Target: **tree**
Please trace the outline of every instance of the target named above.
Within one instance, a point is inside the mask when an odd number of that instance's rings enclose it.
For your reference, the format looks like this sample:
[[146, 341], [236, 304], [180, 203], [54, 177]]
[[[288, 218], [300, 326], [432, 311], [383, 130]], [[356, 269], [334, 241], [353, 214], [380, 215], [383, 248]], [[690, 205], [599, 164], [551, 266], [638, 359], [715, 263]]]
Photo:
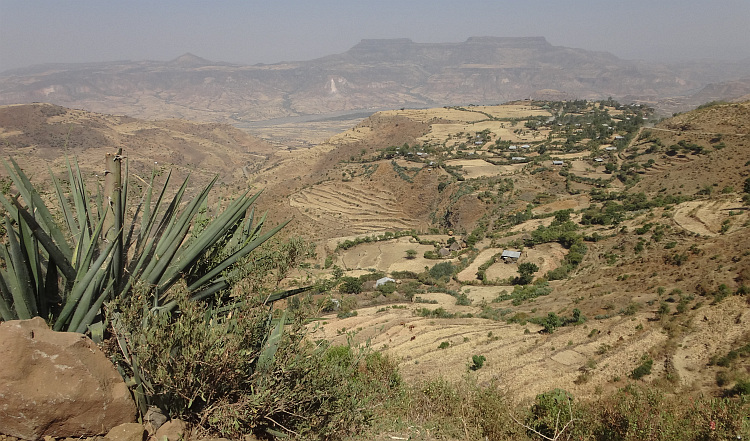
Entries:
[[441, 281], [445, 282], [449, 281], [455, 272], [455, 268], [453, 264], [449, 262], [442, 262], [433, 266], [429, 271], [430, 276], [437, 281]]
[[343, 293], [352, 294], [358, 294], [362, 292], [363, 282], [359, 278], [351, 277], [341, 277], [342, 282], [339, 286], [339, 290]]
[[409, 249], [407, 250], [406, 251], [406, 258], [411, 260], [412, 259], [416, 258], [417, 252], [417, 251], [413, 249]]
[[525, 285], [531, 283], [533, 279], [533, 274], [537, 272], [539, 268], [536, 264], [529, 262], [525, 262], [518, 265], [519, 276], [514, 280], [514, 284], [521, 285]]
[[544, 328], [544, 332], [549, 333], [553, 333], [555, 329], [559, 327], [564, 325], [563, 320], [553, 312], [549, 312], [547, 317], [540, 323]]
[[344, 270], [340, 267], [336, 265], [334, 265], [332, 274], [336, 280], [340, 279], [344, 274]]
[[569, 221], [570, 221], [570, 215], [572, 211], [572, 209], [568, 209], [564, 210], [559, 210], [555, 212], [554, 213], [554, 218], [553, 223], [557, 225], [558, 224], [563, 224]]

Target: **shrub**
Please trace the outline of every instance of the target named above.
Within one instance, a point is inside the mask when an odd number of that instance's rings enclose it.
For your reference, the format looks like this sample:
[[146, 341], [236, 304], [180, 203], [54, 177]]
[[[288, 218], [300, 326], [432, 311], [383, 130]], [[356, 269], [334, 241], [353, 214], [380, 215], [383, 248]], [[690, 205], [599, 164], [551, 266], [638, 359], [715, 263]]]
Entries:
[[342, 293], [353, 294], [358, 294], [362, 292], [363, 282], [358, 278], [346, 276], [341, 278], [341, 284], [339, 285], [339, 289]]
[[377, 291], [384, 295], [391, 294], [395, 292], [397, 288], [397, 286], [395, 282], [389, 281], [387, 282], [382, 284], [377, 287]]
[[512, 281], [516, 285], [525, 285], [530, 283], [533, 279], [533, 274], [539, 270], [539, 268], [536, 264], [529, 262], [525, 262], [518, 265], [519, 276]]
[[434, 280], [440, 282], [448, 282], [455, 272], [455, 268], [453, 264], [449, 262], [442, 262], [433, 266], [429, 271], [429, 276]]
[[[162, 408], [170, 418], [179, 418], [201, 426], [205, 430], [236, 439], [242, 434], [253, 433], [264, 436], [294, 433], [324, 438], [355, 431], [366, 423], [371, 416], [366, 403], [400, 385], [395, 364], [377, 354], [344, 346], [332, 346], [325, 342], [314, 343], [305, 337], [305, 313], [296, 314], [285, 328], [288, 314], [282, 314], [271, 322], [268, 310], [261, 298], [247, 298], [239, 303], [210, 303], [190, 301], [183, 284], [175, 289], [179, 313], [171, 314], [147, 308], [143, 297], [135, 296], [116, 305], [122, 312], [117, 314], [115, 304], [107, 308], [120, 338], [127, 336], [132, 358], [125, 361], [120, 353], [113, 356], [121, 370], [142, 377], [136, 396]], [[131, 372], [132, 366], [137, 366], [137, 372]]]
[[[548, 439], [557, 439], [567, 425], [566, 423], [573, 420], [572, 407], [573, 395], [562, 389], [556, 388], [556, 389], [537, 395], [534, 404], [531, 409], [531, 413], [526, 420], [526, 426], [532, 429]], [[530, 430], [528, 435], [532, 436], [533, 434]]]
[[635, 380], [641, 379], [643, 377], [650, 374], [653, 363], [653, 359], [648, 354], [644, 354], [641, 358], [641, 364], [638, 366], [631, 372], [630, 377]]
[[739, 379], [735, 384], [733, 388], [728, 391], [728, 395], [733, 396], [739, 396], [750, 395], [750, 379], [745, 380]]
[[472, 358], [472, 363], [469, 368], [470, 370], [475, 371], [482, 368], [485, 361], [486, 361], [486, 357], [483, 355], [473, 355]]

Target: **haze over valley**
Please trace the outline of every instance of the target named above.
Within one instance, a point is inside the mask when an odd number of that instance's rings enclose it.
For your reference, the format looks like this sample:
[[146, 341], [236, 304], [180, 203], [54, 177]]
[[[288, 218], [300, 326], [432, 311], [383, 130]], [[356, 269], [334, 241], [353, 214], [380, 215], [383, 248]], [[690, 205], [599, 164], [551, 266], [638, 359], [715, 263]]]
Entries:
[[[356, 6], [317, 9], [300, 4], [288, 16], [289, 36], [257, 37], [256, 46], [279, 44], [276, 59], [254, 47], [259, 62], [218, 40], [222, 24], [233, 39], [251, 38], [243, 23], [222, 15], [248, 6], [177, 13], [175, 21], [194, 16], [193, 32], [205, 36], [205, 47], [180, 25], [148, 49], [102, 52], [94, 40], [79, 41], [91, 50], [90, 59], [62, 46], [51, 59], [32, 44], [29, 55], [5, 57], [10, 68], [0, 72], [0, 144], [4, 251], [0, 256], [0, 327], [22, 315], [22, 289], [70, 288], [69, 274], [111, 277], [79, 291], [83, 299], [100, 301], [68, 315], [93, 322], [79, 328], [98, 343], [126, 380], [144, 424], [135, 429], [159, 437], [144, 409], [188, 422], [193, 440], [206, 436], [365, 440], [370, 439], [725, 439], [750, 435], [750, 128], [750, 54], [736, 43], [736, 20], [750, 12], [743, 2], [727, 1], [733, 13], [711, 11], [687, 1], [684, 17], [705, 16], [692, 33], [665, 6], [617, 5], [605, 16], [587, 0], [530, 9], [500, 1], [508, 10], [469, 1], [467, 8], [418, 1], [408, 5], [384, 2], [390, 13]], [[145, 280], [124, 290], [128, 297], [104, 300], [120, 279], [157, 266], [166, 272], [187, 260], [196, 264], [163, 284]], [[103, 244], [103, 249], [71, 247], [70, 263], [47, 249], [63, 238], [39, 230], [82, 222], [72, 240]], [[123, 245], [99, 228], [124, 216], [136, 218]], [[149, 257], [110, 276], [108, 253], [118, 245], [124, 261], [143, 252]], [[131, 345], [147, 342], [167, 359], [143, 369]], [[211, 222], [257, 193], [225, 233], [216, 233]], [[151, 205], [172, 214], [194, 208], [197, 217], [148, 224]], [[145, 245], [147, 236], [168, 237], [174, 224], [186, 235], [167, 248]], [[56, 289], [46, 321], [64, 320], [66, 294]], [[187, 393], [178, 388], [199, 384], [238, 385], [231, 392]], [[220, 247], [195, 256], [183, 251], [211, 233]], [[0, 0], [0, 8], [36, 24], [27, 7]], [[330, 35], [333, 16], [348, 42], [359, 25], [364, 33], [347, 46]], [[264, 30], [282, 15], [259, 11], [250, 24]], [[27, 283], [9, 282], [25, 261], [33, 262]], [[129, 177], [128, 185], [113, 184], [112, 157]], [[184, 352], [195, 375], [169, 371]], [[727, 37], [692, 38], [725, 22]], [[75, 207], [48, 215], [38, 208], [56, 201]], [[288, 50], [295, 24], [311, 37]], [[175, 336], [188, 328], [196, 342], [188, 352]], [[99, 259], [87, 271], [72, 270], [80, 259]], [[217, 278], [209, 288], [194, 288], [206, 273]], [[15, 258], [37, 246], [39, 260]], [[256, 249], [260, 234], [284, 226]], [[120, 18], [90, 12], [111, 26]], [[312, 31], [299, 16], [307, 14], [319, 26]], [[2, 430], [12, 440], [37, 438]], [[327, 387], [350, 387], [340, 397]], [[153, 5], [154, 24], [164, 11]], [[0, 57], [13, 51], [0, 43]], [[201, 364], [221, 367], [207, 374]], [[163, 57], [178, 47], [182, 56]], [[239, 368], [228, 363], [248, 357]]]

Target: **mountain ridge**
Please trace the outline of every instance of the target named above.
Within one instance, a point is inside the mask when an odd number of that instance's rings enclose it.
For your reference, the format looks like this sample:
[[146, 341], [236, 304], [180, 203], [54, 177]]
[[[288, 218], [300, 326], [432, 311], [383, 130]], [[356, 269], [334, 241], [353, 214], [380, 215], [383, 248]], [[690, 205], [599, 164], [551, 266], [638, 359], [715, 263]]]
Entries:
[[685, 111], [684, 98], [711, 83], [750, 77], [750, 65], [743, 61], [718, 65], [704, 62], [669, 65], [621, 59], [608, 52], [598, 52], [552, 45], [543, 37], [472, 37], [461, 43], [416, 43], [408, 39], [365, 39], [345, 52], [311, 60], [249, 66], [211, 61], [188, 53], [169, 61], [120, 61], [107, 63], [56, 64], [9, 71], [0, 74], [0, 104], [43, 102], [109, 114], [123, 114], [146, 119], [180, 118], [198, 121], [229, 123], [239, 127], [244, 123], [279, 118], [371, 109], [476, 104], [493, 104], [532, 97], [539, 91], [556, 90], [572, 98], [595, 99], [630, 97], [658, 108], [666, 99], [665, 112]]

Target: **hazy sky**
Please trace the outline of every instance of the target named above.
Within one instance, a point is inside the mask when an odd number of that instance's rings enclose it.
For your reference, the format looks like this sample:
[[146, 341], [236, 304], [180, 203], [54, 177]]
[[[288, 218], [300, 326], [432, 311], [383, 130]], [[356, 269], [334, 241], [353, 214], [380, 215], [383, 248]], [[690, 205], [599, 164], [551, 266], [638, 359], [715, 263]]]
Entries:
[[472, 36], [544, 36], [553, 45], [607, 51], [626, 59], [671, 60], [704, 58], [737, 59], [750, 57], [750, 0], [538, 0], [534, 1], [518, 0], [347, 0], [206, 0], [0, 0], [0, 71], [42, 63], [129, 60], [169, 60], [187, 52], [212, 60], [248, 64], [310, 59], [345, 51], [365, 38], [409, 38], [416, 42], [461, 42]]

